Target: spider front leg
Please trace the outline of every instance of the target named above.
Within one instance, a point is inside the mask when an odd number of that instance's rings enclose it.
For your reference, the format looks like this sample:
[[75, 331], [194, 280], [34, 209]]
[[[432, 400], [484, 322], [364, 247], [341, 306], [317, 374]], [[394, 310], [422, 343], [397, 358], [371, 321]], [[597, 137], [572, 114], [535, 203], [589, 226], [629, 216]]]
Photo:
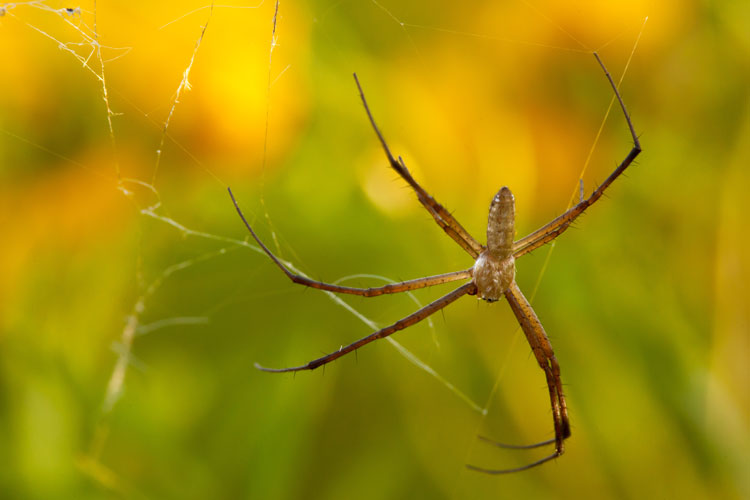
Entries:
[[600, 199], [604, 192], [628, 167], [642, 151], [639, 140], [635, 132], [631, 119], [615, 83], [598, 55], [595, 51], [593, 54], [604, 73], [617, 99], [630, 131], [634, 146], [626, 157], [601, 185], [595, 190], [589, 198], [583, 199], [575, 206], [549, 223], [514, 243], [514, 257], [517, 258], [555, 239], [571, 225], [586, 209]]
[[390, 150], [382, 134], [376, 124], [368, 105], [356, 74], [353, 74], [364, 107], [370, 122], [381, 144], [390, 165], [410, 186], [415, 192], [419, 201], [432, 216], [439, 226], [468, 253], [475, 259], [482, 253], [484, 247], [470, 235], [466, 229], [439, 203], [421, 187], [411, 175], [401, 157], [396, 160]]
[[555, 451], [551, 454], [527, 465], [510, 469], [486, 469], [470, 465], [466, 466], [473, 470], [490, 474], [502, 474], [522, 471], [542, 464], [558, 457], [564, 453], [564, 442], [571, 434], [567, 408], [562, 388], [559, 365], [543, 327], [530, 304], [514, 280], [505, 293], [506, 298], [525, 334], [539, 365], [545, 373], [553, 416], [555, 435], [554, 439], [524, 446], [508, 445], [491, 441], [485, 438], [482, 439], [503, 448], [524, 449], [534, 448], [554, 443]]

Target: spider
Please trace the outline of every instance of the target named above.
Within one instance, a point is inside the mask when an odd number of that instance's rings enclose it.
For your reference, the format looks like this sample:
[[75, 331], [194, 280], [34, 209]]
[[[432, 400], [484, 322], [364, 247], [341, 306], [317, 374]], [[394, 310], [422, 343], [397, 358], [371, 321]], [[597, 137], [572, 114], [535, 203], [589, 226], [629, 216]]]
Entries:
[[230, 188], [229, 193], [236, 210], [249, 232], [265, 253], [294, 283], [326, 291], [370, 297], [413, 290], [459, 280], [470, 280], [451, 292], [392, 324], [322, 357], [300, 366], [277, 369], [268, 368], [255, 364], [257, 369], [268, 372], [293, 372], [316, 369], [373, 341], [384, 338], [419, 322], [465, 295], [474, 295], [488, 302], [495, 302], [504, 296], [511, 308], [524, 333], [538, 363], [545, 374], [551, 403], [555, 438], [529, 445], [508, 445], [480, 438], [499, 447], [518, 449], [529, 449], [554, 444], [554, 451], [543, 458], [520, 467], [508, 469], [490, 469], [467, 465], [469, 469], [490, 474], [512, 473], [532, 468], [559, 457], [564, 451], [564, 442], [571, 434], [566, 403], [562, 388], [559, 365], [545, 331], [533, 308], [515, 282], [515, 261], [520, 257], [552, 241], [565, 231], [586, 209], [600, 199], [604, 192], [626, 169], [642, 150], [629, 115], [614, 81], [598, 54], [594, 52], [595, 59], [603, 71], [616, 97], [632, 136], [633, 147], [609, 177], [584, 200], [582, 188], [579, 202], [564, 213], [530, 234], [514, 242], [514, 226], [515, 212], [514, 197], [509, 188], [501, 187], [490, 204], [486, 247], [470, 235], [452, 215], [414, 180], [401, 157], [395, 159], [375, 122], [356, 74], [354, 78], [368, 118], [381, 144], [390, 165], [413, 189], [419, 201], [445, 232], [475, 260], [473, 266], [468, 269], [371, 288], [353, 288], [316, 281], [292, 272], [264, 245], [244, 216]]

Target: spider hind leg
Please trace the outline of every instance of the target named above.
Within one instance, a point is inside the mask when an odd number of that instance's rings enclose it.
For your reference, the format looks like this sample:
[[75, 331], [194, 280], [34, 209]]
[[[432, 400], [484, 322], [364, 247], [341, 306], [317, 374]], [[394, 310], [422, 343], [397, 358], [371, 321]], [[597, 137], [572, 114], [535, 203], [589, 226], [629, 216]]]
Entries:
[[528, 301], [516, 284], [514, 280], [504, 294], [526, 336], [533, 353], [545, 374], [553, 416], [555, 438], [528, 445], [510, 445], [496, 442], [480, 436], [481, 440], [502, 448], [513, 449], [532, 449], [554, 444], [555, 448], [553, 453], [529, 464], [514, 468], [506, 469], [488, 469], [467, 464], [468, 469], [489, 474], [503, 474], [523, 471], [543, 464], [560, 456], [564, 453], [564, 442], [571, 434], [566, 404], [562, 389], [559, 366], [543, 327]]

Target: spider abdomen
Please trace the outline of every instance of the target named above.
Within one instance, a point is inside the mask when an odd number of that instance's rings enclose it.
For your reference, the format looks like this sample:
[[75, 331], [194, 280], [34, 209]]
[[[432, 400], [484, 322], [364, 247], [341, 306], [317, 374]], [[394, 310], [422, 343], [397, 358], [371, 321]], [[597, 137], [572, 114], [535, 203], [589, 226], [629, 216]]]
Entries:
[[485, 250], [476, 260], [473, 269], [473, 280], [477, 288], [477, 296], [482, 299], [491, 302], [497, 301], [510, 286], [514, 279], [515, 271], [515, 260], [512, 255], [502, 259], [495, 257], [489, 250]]
[[477, 289], [478, 298], [491, 302], [497, 301], [510, 286], [513, 281], [515, 273], [515, 261], [513, 255], [514, 219], [515, 215], [514, 198], [511, 192], [507, 187], [502, 187], [491, 202], [488, 221], [487, 238], [487, 249], [482, 252], [476, 260], [473, 269], [473, 279]]
[[511, 255], [513, 250], [513, 239], [515, 235], [514, 221], [515, 215], [514, 197], [509, 188], [503, 186], [497, 193], [491, 202], [488, 221], [487, 234], [487, 247], [489, 252], [498, 259], [502, 259]]

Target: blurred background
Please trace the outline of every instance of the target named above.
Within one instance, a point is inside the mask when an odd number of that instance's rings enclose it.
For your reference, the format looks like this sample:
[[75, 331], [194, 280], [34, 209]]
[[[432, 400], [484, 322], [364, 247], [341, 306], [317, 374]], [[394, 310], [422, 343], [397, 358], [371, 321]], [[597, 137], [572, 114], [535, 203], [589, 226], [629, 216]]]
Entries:
[[[24, 2], [0, 5], [0, 277], [0, 497], [9, 498], [746, 498], [750, 490], [749, 239], [746, 220], [750, 157], [750, 5], [743, 1], [593, 2], [525, 0], [444, 3], [383, 1], [266, 2], [239, 8], [187, 1], [97, 3]], [[439, 229], [387, 164], [361, 106], [351, 74], [356, 71], [386, 139], [421, 184], [484, 243], [488, 202], [504, 184], [515, 193], [519, 238], [566, 210], [583, 179], [587, 195], [627, 155], [632, 143], [620, 111], [613, 107], [599, 135], [613, 93], [590, 51], [598, 49], [616, 81], [624, 74], [621, 89], [645, 152], [599, 203], [558, 241], [518, 260], [517, 279], [545, 326], [561, 366], [573, 432], [564, 457], [530, 471], [499, 477], [469, 472], [464, 464], [503, 469], [529, 463], [551, 450], [503, 451], [477, 441], [478, 434], [513, 443], [533, 443], [554, 436], [545, 380], [505, 301], [490, 305], [467, 296], [431, 319], [393, 336], [425, 369], [382, 340], [315, 372], [276, 375], [255, 371], [253, 362], [275, 367], [299, 365], [372, 332], [372, 328], [326, 294], [294, 285], [251, 243], [225, 191], [231, 185], [249, 220], [272, 250], [314, 278], [365, 287], [468, 268], [473, 260]], [[448, 285], [407, 295], [342, 300], [380, 328], [451, 290]]]

